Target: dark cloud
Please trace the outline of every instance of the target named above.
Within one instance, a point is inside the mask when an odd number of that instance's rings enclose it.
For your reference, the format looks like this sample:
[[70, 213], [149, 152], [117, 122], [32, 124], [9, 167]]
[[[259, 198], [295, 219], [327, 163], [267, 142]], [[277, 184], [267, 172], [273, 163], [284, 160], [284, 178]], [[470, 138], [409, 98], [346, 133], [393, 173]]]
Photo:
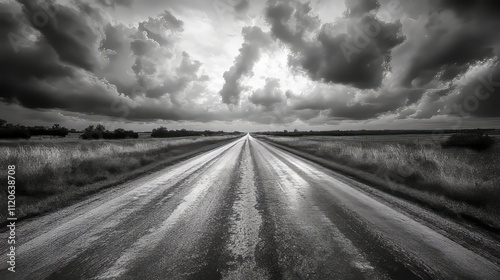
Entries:
[[435, 2], [425, 26], [425, 38], [413, 38], [419, 42], [408, 42], [415, 45], [412, 49], [412, 59], [402, 80], [403, 84], [408, 86], [412, 83], [416, 86], [424, 86], [437, 77], [444, 81], [449, 81], [464, 73], [469, 67], [479, 61], [499, 56], [500, 30], [496, 27], [500, 25], [500, 20], [497, 15], [500, 10], [498, 1], [470, 1], [466, 0], [456, 1], [448, 1], [442, 0]]
[[249, 7], [249, 0], [237, 0], [238, 2], [234, 6], [234, 10], [239, 13], [247, 11]]
[[497, 18], [500, 11], [500, 1], [488, 0], [484, 1], [466, 0], [440, 0], [436, 2], [438, 9], [450, 9], [455, 11], [461, 17], [472, 19], [479, 19], [479, 17], [488, 17]]
[[[384, 73], [389, 69], [391, 49], [405, 41], [401, 31], [401, 23], [397, 22], [393, 23], [383, 22], [377, 19], [372, 12], [379, 8], [378, 1], [364, 1], [348, 1], [348, 9], [345, 17], [341, 22], [333, 24], [329, 23], [323, 24], [319, 30], [313, 33], [320, 24], [319, 20], [311, 14], [311, 9], [308, 3], [304, 4], [296, 1], [271, 1], [266, 10], [267, 20], [271, 26], [271, 30], [274, 36], [282, 42], [289, 46], [292, 52], [289, 63], [292, 67], [304, 69], [313, 80], [329, 83], [337, 83], [354, 86], [362, 89], [375, 88], [381, 85]], [[306, 39], [311, 36], [313, 40]]]
[[130, 44], [131, 49], [134, 55], [138, 56], [142, 56], [146, 55], [152, 50], [156, 48], [156, 47], [155, 43], [149, 40], [143, 40], [137, 39], [133, 41]]
[[265, 111], [270, 111], [274, 109], [276, 105], [284, 101], [284, 97], [283, 93], [280, 89], [280, 84], [279, 79], [272, 78], [268, 78], [266, 81], [266, 85], [261, 89], [256, 90], [249, 98], [250, 102], [256, 105], [262, 106]]
[[[20, 4], [15, 2], [0, 3], [2, 13], [0, 29], [0, 35], [5, 38], [14, 33], [20, 41], [13, 45], [10, 40], [1, 40], [0, 47], [0, 100], [3, 104], [37, 110], [55, 110], [86, 115], [97, 115], [138, 120], [157, 119], [187, 120], [201, 118], [206, 121], [221, 117], [214, 113], [209, 115], [204, 108], [196, 109], [190, 102], [179, 98], [179, 94], [194, 83], [204, 83], [208, 78], [204, 75], [198, 75], [202, 62], [192, 59], [187, 52], [173, 52], [176, 43], [175, 36], [182, 31], [182, 22], [167, 12], [143, 22], [140, 29], [102, 21], [99, 10], [87, 5], [65, 6], [48, 2], [55, 7], [55, 12], [42, 27], [30, 21], [33, 15], [45, 10], [44, 5], [31, 1]], [[157, 68], [161, 66], [164, 73], [160, 74]], [[162, 37], [164, 41], [157, 38], [152, 33]], [[141, 103], [133, 99], [137, 97], [141, 98]], [[167, 41], [170, 46], [160, 46]]]
[[105, 6], [112, 7], [118, 6], [131, 7], [132, 4], [134, 0], [98, 0], [99, 3]]
[[308, 3], [302, 3], [295, 1], [269, 1], [265, 12], [266, 14], [266, 19], [271, 26], [271, 31], [274, 37], [287, 44], [294, 51], [299, 52], [304, 48], [306, 43], [303, 38], [306, 32], [314, 31], [320, 23], [317, 17], [310, 15], [311, 8]]
[[260, 57], [261, 49], [267, 46], [271, 43], [271, 40], [267, 34], [262, 31], [259, 27], [245, 27], [242, 31], [244, 38], [244, 43], [240, 49], [240, 53], [236, 58], [232, 67], [227, 71], [223, 75], [225, 82], [224, 86], [219, 93], [222, 97], [223, 103], [230, 105], [238, 105], [240, 100], [240, 96], [243, 89], [240, 80], [243, 77], [251, 74], [254, 65]]
[[325, 111], [328, 118], [336, 119], [365, 120], [375, 118], [385, 114], [395, 113], [400, 108], [408, 104], [408, 98], [414, 93], [413, 90], [401, 89], [383, 89], [378, 91], [372, 90], [362, 90], [347, 88], [340, 86], [333, 87], [329, 86], [320, 86], [311, 90], [310, 94], [304, 95], [295, 95], [291, 93], [287, 93], [292, 109], [298, 111]]
[[72, 8], [54, 3], [50, 1], [22, 1], [18, 1], [23, 4], [23, 9], [27, 19], [30, 19], [31, 26], [36, 29], [42, 34], [44, 38], [57, 53], [62, 61], [66, 62], [85, 69], [91, 71], [99, 67], [101, 59], [100, 55], [96, 48], [99, 42], [99, 36], [93, 27], [92, 28], [87, 17], [83, 17], [78, 11]]
[[498, 58], [493, 65], [482, 70], [476, 73], [472, 76], [464, 84], [457, 87], [458, 95], [456, 99], [452, 98], [448, 99], [453, 102], [447, 102], [446, 108], [451, 114], [463, 117], [473, 116], [486, 118], [491, 117], [500, 117], [500, 89], [500, 66]]
[[349, 0], [347, 1], [346, 2], [346, 7], [347, 9], [345, 13], [347, 17], [358, 17], [370, 12], [378, 10], [380, 6], [378, 0]]
[[[336, 123], [394, 119], [432, 123], [438, 118], [459, 117], [463, 119], [481, 121], [500, 118], [500, 68], [498, 58], [500, 54], [500, 1], [431, 0], [348, 0], [342, 17], [329, 19], [323, 11], [314, 11], [310, 3], [297, 0], [269, 0], [263, 11], [269, 34], [257, 26], [242, 28], [243, 43], [230, 68], [221, 76], [219, 71], [234, 40], [234, 28], [220, 28], [221, 24], [233, 23], [239, 26], [251, 23], [254, 15], [263, 4], [249, 1], [151, 0], [147, 2], [128, 0], [69, 1], [11, 0], [0, 2], [0, 68], [0, 108], [9, 108], [8, 114], [17, 111], [21, 116], [12, 119], [21, 120], [24, 115], [34, 121], [37, 117], [46, 122], [58, 122], [66, 116], [77, 116], [74, 121], [122, 118], [132, 122], [162, 120], [210, 122], [214, 121], [242, 120], [259, 124], [289, 124], [298, 120], [310, 124]], [[259, 88], [252, 84], [253, 69], [264, 51], [269, 52], [271, 65], [265, 71], [265, 85]], [[273, 69], [281, 69], [282, 55], [288, 55], [288, 73], [273, 73]], [[128, 24], [118, 22], [132, 13], [143, 22], [124, 21]], [[193, 25], [194, 21], [201, 26], [199, 39]], [[221, 82], [224, 86], [218, 93], [213, 88]], [[215, 72], [224, 81], [212, 81]], [[220, 32], [210, 38], [211, 28]], [[200, 40], [197, 45], [184, 40]], [[227, 37], [231, 44], [219, 43]], [[395, 1], [401, 5], [391, 9]], [[291, 76], [280, 81], [283, 74]], [[7, 118], [5, 109], [0, 117]]]
[[387, 113], [393, 113], [404, 105], [404, 99], [393, 96], [395, 95], [385, 94], [378, 95], [367, 95], [359, 102], [334, 102], [329, 111], [329, 116], [339, 119], [366, 120], [376, 118]]
[[[33, 109], [56, 109], [73, 111], [88, 114], [99, 114], [115, 116], [121, 116], [120, 112], [111, 110], [111, 106], [115, 101], [129, 103], [131, 101], [119, 96], [110, 84], [95, 78], [88, 72], [79, 69], [74, 66], [61, 63], [59, 54], [53, 49], [51, 44], [42, 38], [22, 47], [17, 54], [1, 51], [0, 56], [0, 64], [9, 66], [0, 68], [0, 99], [6, 104], [17, 104], [23, 107]], [[12, 21], [9, 25], [5, 25], [10, 32], [21, 32], [26, 22], [18, 21]], [[2, 41], [0, 47], [3, 51], [11, 47], [8, 41]], [[8, 31], [0, 27], [1, 33]]]
[[125, 27], [120, 25], [116, 26], [111, 24], [112, 23], [107, 23], [104, 28], [105, 37], [104, 38], [101, 42], [101, 49], [105, 50], [107, 49], [113, 51], [118, 51], [119, 49], [123, 47], [124, 43], [123, 39], [123, 35]]

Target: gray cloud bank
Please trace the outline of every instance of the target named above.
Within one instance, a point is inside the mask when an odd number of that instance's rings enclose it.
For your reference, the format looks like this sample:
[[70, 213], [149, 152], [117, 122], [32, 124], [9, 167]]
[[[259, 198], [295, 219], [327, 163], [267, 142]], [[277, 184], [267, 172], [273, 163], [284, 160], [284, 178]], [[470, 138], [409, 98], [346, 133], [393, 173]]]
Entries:
[[[347, 0], [343, 16], [329, 20], [321, 19], [309, 3], [296, 0], [268, 0], [260, 16], [261, 25], [243, 27], [241, 34], [243, 42], [231, 66], [221, 76], [222, 86], [218, 92], [209, 92], [210, 77], [203, 72], [204, 59], [179, 48], [186, 25], [173, 11], [159, 11], [135, 25], [126, 25], [110, 19], [108, 9], [133, 9], [135, 1], [131, 0], [101, 0], [91, 4], [86, 1], [63, 4], [56, 1], [11, 1], [0, 2], [0, 94], [0, 103], [35, 110], [57, 110], [91, 116], [103, 116], [138, 121], [168, 120], [201, 122], [243, 120], [259, 123], [321, 122], [325, 123], [346, 120], [374, 120], [379, 118], [417, 120], [448, 116], [483, 120], [500, 117], [500, 67], [498, 58], [500, 54], [500, 5], [498, 1], [475, 1]], [[253, 71], [265, 52], [271, 55], [278, 51], [287, 51], [290, 75], [306, 76], [310, 83], [306, 91], [299, 92], [277, 77], [266, 77], [264, 86], [257, 88], [245, 81], [258, 74]], [[245, 0], [233, 5], [234, 20], [240, 20], [253, 3]], [[193, 0], [186, 7], [191, 10], [197, 3]], [[172, 2], [179, 11], [182, 4]]]

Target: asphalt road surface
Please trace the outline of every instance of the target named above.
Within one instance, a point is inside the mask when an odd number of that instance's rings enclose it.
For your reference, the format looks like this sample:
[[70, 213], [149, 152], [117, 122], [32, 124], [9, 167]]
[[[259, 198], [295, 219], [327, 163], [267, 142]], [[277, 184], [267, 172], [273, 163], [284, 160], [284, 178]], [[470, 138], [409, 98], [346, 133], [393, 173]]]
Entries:
[[[160, 171], [98, 194], [84, 201], [51, 214], [22, 222], [16, 228], [18, 247], [16, 254], [16, 273], [7, 272], [6, 252], [3, 245], [0, 267], [0, 279], [500, 279], [499, 241], [489, 235], [456, 224], [401, 200], [377, 192], [362, 184], [247, 135], [233, 142]], [[5, 232], [0, 235], [2, 242], [6, 244], [7, 236]]]

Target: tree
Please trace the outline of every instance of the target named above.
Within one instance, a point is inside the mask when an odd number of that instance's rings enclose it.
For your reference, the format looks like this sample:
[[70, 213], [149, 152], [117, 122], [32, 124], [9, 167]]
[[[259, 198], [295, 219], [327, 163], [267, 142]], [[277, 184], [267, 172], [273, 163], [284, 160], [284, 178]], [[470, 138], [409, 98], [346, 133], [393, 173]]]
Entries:
[[86, 128], [85, 129], [84, 134], [83, 134], [80, 136], [84, 139], [99, 139], [103, 138], [104, 126], [100, 124], [98, 124], [95, 128], [94, 125], [90, 125]]
[[168, 135], [168, 131], [166, 127], [160, 126], [162, 127], [157, 128], [152, 130], [151, 137], [157, 138], [158, 137], [166, 137]]
[[89, 125], [86, 129], [85, 127], [85, 132], [92, 132], [94, 129], [94, 125]]
[[100, 124], [97, 124], [96, 128], [94, 128], [98, 131], [103, 132], [106, 130], [104, 125]]
[[2, 127], [8, 122], [6, 120], [0, 119], [0, 127]]

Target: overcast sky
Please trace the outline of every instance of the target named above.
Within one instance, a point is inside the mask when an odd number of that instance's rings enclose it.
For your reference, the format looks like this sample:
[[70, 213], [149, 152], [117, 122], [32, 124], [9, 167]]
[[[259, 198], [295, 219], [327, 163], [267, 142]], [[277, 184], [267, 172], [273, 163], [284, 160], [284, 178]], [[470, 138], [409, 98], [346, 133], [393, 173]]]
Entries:
[[308, 2], [296, 0], [91, 0], [27, 1], [0, 0], [0, 117], [14, 124], [49, 125], [56, 123], [72, 128], [83, 128], [92, 123], [103, 123], [109, 128], [123, 127], [142, 131], [162, 125], [173, 128], [253, 131], [291, 129], [411, 129], [500, 127], [500, 16], [500, 1], [446, 0], [313, 0]]

